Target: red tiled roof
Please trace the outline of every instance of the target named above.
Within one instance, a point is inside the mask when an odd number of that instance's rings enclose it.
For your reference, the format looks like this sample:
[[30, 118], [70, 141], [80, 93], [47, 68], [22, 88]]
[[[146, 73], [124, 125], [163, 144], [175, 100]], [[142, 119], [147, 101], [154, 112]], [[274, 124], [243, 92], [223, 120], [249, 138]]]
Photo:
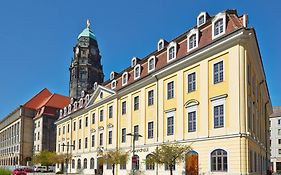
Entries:
[[53, 94], [46, 88], [45, 88], [37, 94], [28, 101], [23, 105], [24, 107], [37, 110], [41, 105], [43, 101], [47, 101], [45, 100], [50, 97]]

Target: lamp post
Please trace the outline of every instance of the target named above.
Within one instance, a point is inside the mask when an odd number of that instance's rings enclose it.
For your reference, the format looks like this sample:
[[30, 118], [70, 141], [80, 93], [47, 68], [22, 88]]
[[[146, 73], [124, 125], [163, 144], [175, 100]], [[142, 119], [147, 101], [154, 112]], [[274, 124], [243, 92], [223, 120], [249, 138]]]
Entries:
[[66, 159], [66, 175], [68, 175], [68, 157], [69, 147], [74, 147], [74, 145], [68, 144], [64, 144], [64, 142], [61, 146], [64, 148], [65, 147], [67, 147], [67, 152], [66, 156], [67, 154]]
[[[129, 133], [125, 135], [133, 137], [133, 144], [132, 148], [133, 158], [135, 158], [135, 145], [136, 137], [141, 137], [143, 136], [137, 133], [131, 134], [133, 133]], [[134, 175], [135, 175], [136, 161], [133, 167], [132, 166], [133, 174]]]

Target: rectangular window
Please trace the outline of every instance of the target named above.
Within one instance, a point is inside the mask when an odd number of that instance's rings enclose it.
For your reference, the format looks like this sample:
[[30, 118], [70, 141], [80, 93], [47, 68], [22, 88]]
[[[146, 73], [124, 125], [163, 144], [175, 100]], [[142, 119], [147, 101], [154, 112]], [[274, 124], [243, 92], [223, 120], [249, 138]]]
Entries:
[[75, 132], [76, 128], [76, 122], [73, 122], [73, 129]]
[[75, 149], [75, 139], [73, 142], [73, 146], [72, 147], [74, 151]]
[[167, 99], [171, 99], [174, 98], [174, 82], [172, 81], [168, 83], [167, 84]]
[[214, 78], [214, 84], [216, 84], [223, 81], [224, 77], [223, 70], [224, 72], [223, 67], [223, 61], [221, 61], [213, 65], [213, 70], [214, 76], [213, 74]]
[[92, 124], [95, 124], [95, 113], [93, 113], [92, 116]]
[[278, 149], [278, 154], [281, 154], [281, 149]]
[[278, 135], [281, 135], [281, 129], [278, 129]]
[[88, 138], [86, 136], [85, 141], [85, 148], [89, 147], [88, 146]]
[[196, 76], [195, 72], [188, 75], [188, 92], [192, 92], [196, 90]]
[[134, 108], [135, 112], [137, 110], [139, 110], [139, 96], [135, 96], [137, 97], [134, 97]]
[[[169, 170], [169, 167], [166, 163], [165, 166], [165, 170]], [[173, 165], [172, 170], [175, 170], [175, 165]]]
[[281, 119], [278, 119], [278, 125], [281, 125]]
[[224, 105], [217, 105], [219, 106], [214, 106], [214, 128], [219, 128], [224, 127]]
[[126, 128], [123, 128], [122, 131], [122, 143], [125, 143], [126, 141]]
[[192, 132], [196, 131], [196, 111], [192, 111], [194, 112], [188, 112], [188, 132]]
[[92, 135], [92, 147], [96, 146], [95, 145], [95, 135]]
[[81, 149], [81, 139], [79, 139], [78, 145], [78, 149]]
[[167, 117], [167, 135], [173, 135], [174, 133], [174, 116], [169, 116], [171, 117]]
[[278, 144], [281, 144], [281, 139], [278, 139]]
[[88, 117], [86, 117], [85, 120], [85, 127], [89, 126], [88, 125]]
[[61, 133], [61, 128], [59, 128], [58, 136], [59, 135], [60, 137]]
[[112, 131], [109, 131], [108, 136], [108, 144], [112, 144]]
[[154, 138], [153, 137], [153, 122], [149, 122], [148, 125], [148, 139]]
[[100, 121], [103, 121], [103, 110], [100, 110]]
[[68, 123], [67, 128], [67, 133], [69, 133], [70, 129], [70, 125]]
[[113, 117], [113, 106], [109, 106], [109, 115], [108, 113], [110, 119], [111, 118]]
[[122, 170], [126, 170], [126, 163], [121, 163], [120, 166], [121, 171]]
[[100, 133], [100, 146], [104, 145], [103, 144], [103, 133]]
[[134, 137], [135, 141], [138, 141], [139, 139], [139, 125], [135, 125], [134, 128]]
[[80, 118], [79, 123], [79, 129], [83, 128], [82, 127], [82, 120]]
[[148, 106], [150, 106], [154, 104], [154, 92], [155, 91], [151, 90], [149, 91], [148, 92]]
[[63, 134], [65, 134], [65, 126], [63, 126]]
[[126, 101], [123, 101], [122, 104], [122, 115], [126, 114]]

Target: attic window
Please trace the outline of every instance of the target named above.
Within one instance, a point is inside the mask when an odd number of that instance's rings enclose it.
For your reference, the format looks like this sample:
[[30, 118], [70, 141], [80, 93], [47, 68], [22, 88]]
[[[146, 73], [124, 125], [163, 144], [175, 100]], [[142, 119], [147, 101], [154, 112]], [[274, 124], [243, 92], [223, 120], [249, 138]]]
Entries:
[[110, 76], [110, 80], [113, 80], [114, 78], [115, 73], [113, 72], [111, 72]]
[[126, 72], [124, 72], [122, 76], [122, 86], [126, 85], [128, 81], [128, 73]]
[[94, 84], [94, 90], [96, 90], [98, 85], [96, 81]]
[[131, 67], [134, 67], [137, 63], [137, 58], [135, 57], [133, 57], [131, 61]]
[[116, 80], [113, 80], [111, 83], [111, 89], [115, 89], [116, 87]]
[[158, 47], [157, 45], [158, 51], [159, 51], [163, 49], [164, 47], [164, 40], [162, 39], [160, 39], [158, 43]]
[[82, 97], [79, 101], [79, 108], [82, 108], [83, 106], [83, 99]]
[[149, 58], [148, 61], [148, 72], [150, 72], [154, 70], [155, 68], [155, 56], [153, 56]]
[[198, 42], [199, 38], [198, 35], [199, 37], [198, 29], [192, 29], [187, 36], [187, 45], [188, 51], [190, 51], [198, 47]]
[[226, 14], [224, 13], [220, 13], [213, 19], [212, 24], [212, 39], [214, 39], [224, 34], [225, 34], [226, 28]]
[[100, 92], [100, 98], [103, 98], [103, 92]]
[[135, 66], [134, 71], [134, 79], [136, 79], [140, 78], [141, 68], [141, 66], [139, 64]]
[[202, 12], [198, 15], [197, 20], [197, 27], [199, 27], [206, 23], [206, 19], [207, 13], [206, 12]]
[[167, 50], [167, 62], [174, 60], [176, 57], [177, 43], [173, 42], [171, 42], [168, 47]]

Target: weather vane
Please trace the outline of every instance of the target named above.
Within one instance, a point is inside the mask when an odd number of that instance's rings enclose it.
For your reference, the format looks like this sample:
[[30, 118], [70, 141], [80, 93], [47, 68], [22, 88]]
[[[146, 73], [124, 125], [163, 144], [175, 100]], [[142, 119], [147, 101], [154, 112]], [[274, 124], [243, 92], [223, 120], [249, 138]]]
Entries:
[[87, 28], [90, 28], [90, 20], [88, 18], [86, 24]]

